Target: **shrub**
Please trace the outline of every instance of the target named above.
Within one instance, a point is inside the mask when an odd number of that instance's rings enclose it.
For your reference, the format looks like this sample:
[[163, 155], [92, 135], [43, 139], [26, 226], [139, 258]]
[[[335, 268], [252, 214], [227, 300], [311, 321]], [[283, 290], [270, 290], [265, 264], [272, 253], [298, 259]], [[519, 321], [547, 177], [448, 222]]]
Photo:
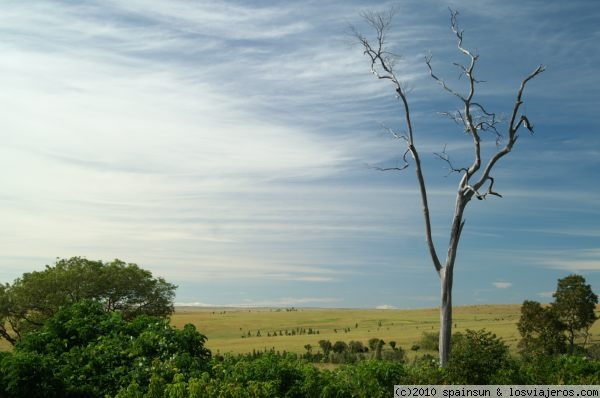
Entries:
[[418, 344], [419, 347], [424, 350], [435, 351], [439, 351], [439, 332], [424, 332]]
[[398, 347], [397, 347], [390, 351], [390, 350], [383, 351], [382, 359], [388, 361], [404, 362], [405, 360], [405, 352], [402, 348]]
[[600, 361], [594, 361], [582, 356], [569, 355], [553, 356], [541, 356], [527, 359], [522, 361], [519, 371], [522, 380], [522, 384], [600, 384]]
[[343, 353], [347, 351], [348, 349], [348, 344], [342, 341], [336, 341], [333, 345], [333, 347], [332, 348], [335, 353]]
[[362, 342], [353, 340], [348, 343], [348, 348], [351, 353], [362, 353], [367, 351], [367, 350], [366, 346], [365, 348]]
[[507, 366], [509, 359], [508, 348], [504, 342], [493, 334], [484, 330], [467, 330], [465, 334], [460, 333], [456, 333], [453, 337], [449, 363], [445, 369], [451, 383], [466, 384], [489, 384], [492, 379], [502, 368]]
[[600, 343], [596, 343], [591, 345], [587, 348], [587, 355], [589, 359], [600, 361]]
[[188, 377], [201, 374], [207, 367], [211, 354], [204, 346], [206, 338], [191, 325], [187, 325], [181, 330], [175, 329], [165, 319], [147, 316], [141, 316], [130, 322], [124, 320], [120, 313], [106, 313], [101, 304], [93, 301], [82, 301], [72, 306], [63, 308], [50, 318], [42, 328], [26, 335], [16, 346], [13, 354], [3, 356], [1, 364], [4, 391], [10, 396], [36, 396], [34, 391], [41, 391], [45, 396], [78, 397], [86, 396], [99, 397], [116, 393], [119, 387], [131, 385], [131, 391], [135, 391], [134, 382], [145, 392], [153, 376], [170, 381], [176, 373], [181, 373]]

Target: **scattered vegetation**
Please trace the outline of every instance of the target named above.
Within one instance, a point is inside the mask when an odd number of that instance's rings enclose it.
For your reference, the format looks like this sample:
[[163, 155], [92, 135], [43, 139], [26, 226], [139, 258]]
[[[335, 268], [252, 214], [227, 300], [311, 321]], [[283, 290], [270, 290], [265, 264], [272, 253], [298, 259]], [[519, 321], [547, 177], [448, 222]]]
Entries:
[[[422, 332], [421, 339], [411, 347], [415, 357], [409, 359], [401, 345], [395, 340], [372, 337], [367, 340], [320, 339], [317, 344], [305, 344], [303, 354], [266, 349], [245, 354], [214, 354], [206, 347], [207, 337], [190, 324], [175, 328], [164, 316], [147, 314], [131, 303], [132, 295], [108, 302], [106, 288], [91, 286], [94, 278], [82, 271], [96, 269], [101, 276], [105, 272], [123, 272], [143, 276], [140, 283], [159, 284], [168, 292], [174, 287], [133, 265], [92, 263], [78, 258], [57, 263], [58, 272], [52, 267], [32, 277], [27, 274], [12, 286], [4, 285], [2, 308], [13, 308], [9, 297], [31, 298], [32, 302], [20, 301], [23, 319], [36, 318], [39, 325], [20, 329], [12, 352], [0, 352], [0, 397], [106, 397], [129, 398], [180, 397], [387, 397], [395, 384], [600, 384], [600, 344], [587, 345], [590, 328], [597, 317], [589, 312], [590, 304], [598, 301], [582, 277], [570, 276], [559, 281], [555, 302], [548, 307], [531, 301], [523, 302], [519, 327], [522, 336], [520, 357], [512, 356], [505, 340], [482, 328], [455, 333], [449, 360], [445, 368], [438, 366], [438, 358], [428, 353], [437, 349], [438, 335], [435, 331]], [[62, 277], [74, 284], [85, 281], [51, 296], [47, 290], [16, 295], [21, 286], [45, 286], [37, 280], [51, 279], [50, 286]], [[272, 332], [254, 328], [251, 335], [265, 339]], [[53, 311], [43, 312], [33, 304], [47, 302]], [[311, 328], [296, 327], [292, 330], [299, 336], [305, 336]], [[162, 309], [172, 308], [171, 297], [165, 293]], [[126, 291], [139, 292], [141, 288], [126, 284]], [[323, 368], [314, 363], [328, 363], [336, 366]], [[384, 321], [374, 320], [372, 324], [383, 327]], [[219, 316], [229, 316], [224, 310]]]

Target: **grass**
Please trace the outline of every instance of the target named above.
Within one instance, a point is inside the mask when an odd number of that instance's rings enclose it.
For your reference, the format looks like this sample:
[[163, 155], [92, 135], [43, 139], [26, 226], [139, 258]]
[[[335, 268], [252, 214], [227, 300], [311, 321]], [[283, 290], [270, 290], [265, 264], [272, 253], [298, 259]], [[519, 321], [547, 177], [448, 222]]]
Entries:
[[[316, 353], [319, 340], [325, 339], [331, 342], [357, 340], [366, 345], [369, 339], [376, 337], [382, 339], [386, 342], [394, 341], [411, 355], [411, 346], [418, 342], [424, 332], [437, 332], [439, 325], [439, 313], [437, 309], [395, 310], [353, 309], [299, 309], [289, 312], [284, 309], [255, 309], [177, 307], [171, 319], [173, 325], [180, 328], [187, 323], [193, 323], [200, 332], [208, 337], [207, 346], [215, 353], [245, 353], [267, 349], [300, 353], [305, 353], [305, 345], [310, 344]], [[516, 346], [520, 337], [516, 325], [520, 315], [520, 305], [478, 305], [457, 307], [453, 311], [454, 331], [463, 331], [467, 329], [486, 329], [501, 337], [516, 353]], [[297, 328], [318, 330], [320, 334], [267, 337], [268, 333], [281, 330], [285, 334], [286, 328], [290, 333]], [[593, 325], [591, 342], [600, 342], [600, 320]], [[0, 339], [0, 351], [7, 351], [12, 348], [5, 340]], [[252, 336], [242, 338], [249, 330]], [[262, 337], [255, 337], [259, 329]]]
[[[439, 323], [439, 313], [437, 309], [397, 310], [351, 309], [301, 309], [289, 312], [283, 309], [246, 309], [178, 307], [172, 317], [172, 324], [180, 328], [187, 323], [192, 323], [204, 334], [208, 337], [207, 346], [215, 353], [245, 353], [267, 349], [300, 353], [306, 352], [304, 345], [310, 344], [316, 353], [319, 340], [325, 339], [331, 342], [357, 340], [366, 345], [369, 339], [376, 337], [382, 339], [386, 342], [394, 341], [410, 354], [410, 348], [419, 341], [424, 332], [437, 332]], [[520, 305], [479, 305], [473, 306], [454, 307], [453, 315], [454, 331], [463, 331], [467, 329], [486, 329], [501, 337], [516, 353], [516, 346], [520, 338], [516, 325], [520, 315]], [[267, 333], [291, 331], [297, 328], [318, 330], [320, 334], [268, 337]], [[600, 342], [600, 320], [592, 329], [592, 342]], [[260, 329], [261, 337], [255, 337]], [[247, 336], [248, 330], [253, 337], [242, 337]]]

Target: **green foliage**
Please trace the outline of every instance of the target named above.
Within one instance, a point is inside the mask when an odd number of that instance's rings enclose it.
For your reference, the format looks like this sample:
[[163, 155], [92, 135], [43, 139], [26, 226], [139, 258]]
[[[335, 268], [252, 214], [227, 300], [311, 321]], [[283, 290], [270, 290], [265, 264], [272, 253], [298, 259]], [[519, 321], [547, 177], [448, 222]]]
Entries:
[[346, 352], [348, 349], [348, 344], [342, 341], [337, 341], [333, 344], [332, 348], [334, 352], [339, 354], [342, 353]]
[[170, 381], [177, 372], [189, 377], [202, 374], [206, 369], [211, 353], [203, 346], [207, 338], [196, 331], [194, 326], [188, 324], [181, 330], [173, 329], [165, 319], [145, 315], [128, 322], [120, 313], [106, 312], [100, 303], [92, 301], [83, 301], [71, 306], [63, 308], [50, 318], [43, 327], [26, 335], [15, 347], [14, 353], [4, 356], [0, 365], [2, 372], [2, 389], [13, 396], [35, 396], [16, 392], [31, 390], [55, 392], [58, 397], [97, 397], [116, 393], [119, 387], [131, 385], [132, 395], [135, 391], [134, 383], [144, 391], [151, 383], [151, 377]]
[[331, 342], [328, 340], [320, 340], [318, 343], [322, 351], [326, 358], [328, 356], [333, 347]]
[[57, 362], [52, 356], [48, 356], [33, 352], [22, 352], [18, 351], [12, 354], [4, 355], [0, 363], [0, 375], [1, 389], [0, 396], [4, 396], [2, 392], [11, 397], [62, 397], [61, 391], [64, 390], [63, 383], [53, 375]]
[[422, 336], [418, 344], [419, 347], [424, 350], [435, 351], [437, 352], [439, 349], [439, 332], [423, 332]]
[[[403, 364], [378, 361], [366, 361], [354, 366], [344, 365], [332, 371], [318, 369], [292, 355], [277, 355], [273, 353], [267, 353], [254, 358], [244, 357], [226, 357], [223, 362], [213, 361], [211, 369], [198, 377], [187, 378], [182, 375], [175, 375], [171, 382], [163, 384], [159, 389], [155, 390], [156, 396], [184, 398], [200, 397], [204, 398], [241, 397], [321, 397], [325, 398], [344, 397], [390, 397], [392, 386], [404, 377], [405, 371]], [[117, 398], [128, 398], [149, 397], [149, 394], [140, 395], [141, 390], [134, 382], [119, 391]]]
[[392, 351], [388, 350], [382, 352], [382, 359], [386, 361], [393, 361], [404, 362], [405, 360], [405, 351], [400, 347], [396, 347], [391, 350]]
[[85, 299], [90, 299], [101, 303], [105, 311], [120, 311], [127, 320], [142, 314], [165, 317], [173, 312], [173, 299], [176, 286], [168, 283], [163, 278], [154, 278], [150, 272], [142, 269], [134, 264], [127, 264], [119, 260], [106, 263], [88, 260], [79, 256], [68, 259], [58, 260], [54, 266], [46, 266], [46, 270], [25, 273], [11, 285], [0, 285], [0, 335], [14, 345], [25, 333], [38, 328], [62, 307], [70, 305]]
[[564, 326], [569, 344], [569, 352], [573, 354], [575, 347], [575, 338], [579, 335], [587, 336], [589, 329], [597, 319], [595, 312], [595, 307], [598, 302], [598, 296], [594, 294], [590, 286], [581, 275], [573, 274], [558, 280], [557, 289], [553, 296], [555, 300], [551, 305], [553, 312], [557, 318]]
[[523, 356], [546, 355], [553, 355], [565, 352], [566, 347], [565, 342], [565, 337], [563, 333], [563, 324], [558, 320], [551, 307], [544, 307], [538, 302], [525, 300], [521, 307], [521, 315], [517, 325], [518, 330], [522, 337], [518, 345], [520, 351]]
[[80, 257], [73, 257], [69, 259], [58, 260], [54, 266], [46, 266], [46, 270], [26, 273], [20, 278], [16, 279], [12, 285], [0, 285], [0, 335], [14, 345], [25, 333], [37, 329], [61, 307], [73, 304], [85, 299], [90, 299], [101, 303], [105, 311], [120, 311], [127, 320], [142, 314], [165, 317], [173, 313], [173, 300], [176, 286], [168, 283], [163, 278], [153, 278], [151, 272], [144, 270], [133, 264], [127, 264], [119, 260], [115, 260], [109, 263], [88, 260]]
[[386, 343], [382, 340], [378, 338], [371, 338], [368, 342], [369, 347], [374, 354], [372, 358], [380, 360], [382, 359], [382, 351], [383, 347]]
[[[533, 301], [524, 301], [521, 310], [521, 316], [518, 324], [518, 328], [522, 338], [519, 344], [519, 349], [524, 356], [539, 355], [556, 355], [567, 351], [572, 354], [578, 351], [582, 352], [588, 337], [589, 329], [597, 319], [595, 312], [595, 307], [598, 302], [598, 296], [593, 293], [591, 286], [585, 283], [585, 279], [579, 275], [571, 275], [558, 280], [557, 289], [553, 296], [556, 300], [547, 307], [543, 307], [540, 303]], [[581, 347], [576, 345], [576, 337], [583, 337], [583, 343]]]
[[404, 379], [402, 380], [402, 384], [426, 385], [429, 384], [446, 384], [446, 376], [443, 369], [439, 367], [439, 359], [429, 354], [426, 354], [415, 359], [411, 366], [406, 366], [406, 373]]
[[595, 343], [588, 347], [586, 351], [587, 353], [587, 357], [591, 359], [600, 361], [600, 343]]
[[364, 346], [362, 342], [353, 340], [348, 343], [348, 350], [352, 353], [362, 353], [367, 352], [368, 349]]
[[398, 384], [403, 378], [405, 374], [405, 369], [403, 364], [397, 362], [375, 361], [367, 361], [352, 365], [346, 365], [339, 368], [334, 371], [330, 380], [330, 384], [323, 387], [321, 391], [320, 397], [388, 397], [393, 395], [392, 389], [394, 384]]
[[521, 362], [518, 371], [518, 380], [511, 382], [522, 384], [547, 384], [551, 385], [562, 384], [600, 384], [600, 361], [592, 360], [582, 356], [572, 355], [561, 355], [557, 356], [540, 356], [528, 358]]
[[463, 384], [492, 384], [493, 378], [501, 369], [507, 366], [509, 359], [508, 347], [503, 341], [490, 332], [483, 330], [467, 330], [465, 334], [457, 333], [453, 336], [450, 359], [445, 369], [449, 378], [452, 383]]

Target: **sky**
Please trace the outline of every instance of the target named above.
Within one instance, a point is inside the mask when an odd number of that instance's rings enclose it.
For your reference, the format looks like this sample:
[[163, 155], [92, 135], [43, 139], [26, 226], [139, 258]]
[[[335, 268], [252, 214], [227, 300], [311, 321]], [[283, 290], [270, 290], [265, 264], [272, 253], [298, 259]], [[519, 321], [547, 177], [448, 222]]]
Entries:
[[[403, 111], [389, 82], [375, 80], [350, 26], [368, 36], [372, 33], [360, 16], [366, 11], [397, 10], [388, 38], [390, 50], [401, 56], [395, 68], [406, 90], [429, 193], [434, 239], [439, 255], [445, 258], [458, 176], [433, 154], [444, 148], [455, 164], [470, 164], [471, 138], [440, 113], [461, 107], [430, 78], [423, 58], [430, 52], [434, 71], [459, 91], [467, 89], [452, 62], [464, 62], [449, 26], [449, 7], [458, 10], [465, 46], [478, 53], [476, 100], [506, 119], [511, 112], [520, 81], [542, 63], [548, 70], [527, 85], [522, 108], [536, 129], [534, 135], [522, 132], [514, 150], [494, 168], [495, 188], [504, 197], [470, 202], [454, 275], [454, 304], [520, 303], [525, 299], [549, 302], [558, 279], [577, 272], [600, 294], [600, 73], [600, 3], [593, 0], [550, 0], [270, 1], [118, 0], [88, 1], [36, 1], [3, 0], [0, 14], [0, 282], [9, 283], [23, 274], [72, 256], [108, 261], [116, 258], [136, 264], [177, 285], [177, 304], [242, 306], [397, 308], [437, 307], [439, 300], [439, 280], [427, 252], [419, 195], [413, 165], [402, 172], [380, 172], [374, 168], [401, 165], [402, 143], [390, 137], [382, 126], [403, 130]], [[484, 153], [488, 155], [496, 149], [494, 137], [485, 135]]]

